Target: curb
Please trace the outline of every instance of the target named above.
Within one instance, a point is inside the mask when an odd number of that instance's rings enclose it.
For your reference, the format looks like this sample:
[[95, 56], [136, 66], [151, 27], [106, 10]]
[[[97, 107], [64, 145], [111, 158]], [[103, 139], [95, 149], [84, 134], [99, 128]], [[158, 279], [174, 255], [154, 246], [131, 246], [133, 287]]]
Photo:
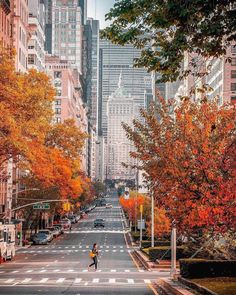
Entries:
[[28, 245], [20, 247], [17, 246], [15, 249], [15, 253], [16, 252], [23, 249], [27, 249], [31, 247], [33, 245], [29, 244], [31, 245]]
[[203, 295], [216, 295], [218, 294], [214, 292], [205, 287], [201, 286], [198, 284], [194, 282], [190, 281], [187, 279], [180, 277], [178, 279], [182, 284], [187, 286], [198, 292]]
[[163, 290], [164, 292], [164, 294], [179, 295], [193, 295], [195, 294], [191, 292], [187, 289], [183, 287], [185, 286], [179, 284], [178, 281], [174, 281], [169, 278], [160, 278], [158, 281], [159, 288]]

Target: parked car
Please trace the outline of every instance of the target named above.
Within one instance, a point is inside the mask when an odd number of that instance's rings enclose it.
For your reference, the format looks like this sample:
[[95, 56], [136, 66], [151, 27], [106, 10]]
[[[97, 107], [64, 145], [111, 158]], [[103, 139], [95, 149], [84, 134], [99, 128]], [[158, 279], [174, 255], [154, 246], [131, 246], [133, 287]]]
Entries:
[[81, 215], [77, 214], [75, 216], [74, 214], [76, 222], [78, 222], [80, 220], [80, 216]]
[[55, 237], [59, 236], [60, 232], [59, 232], [58, 228], [52, 227], [47, 227], [46, 229], [50, 230], [52, 232], [53, 236], [54, 237]]
[[51, 242], [53, 239], [53, 235], [51, 231], [47, 229], [42, 229], [41, 231], [40, 229], [38, 233], [41, 233], [46, 235], [49, 242]]
[[60, 224], [54, 224], [53, 227], [58, 229], [59, 230], [59, 234], [63, 234], [64, 232], [63, 226]]
[[62, 219], [61, 222], [60, 222], [63, 227], [64, 230], [68, 230], [71, 226], [71, 221], [68, 219]]
[[73, 215], [69, 216], [68, 217], [69, 221], [70, 219], [71, 224], [75, 224], [76, 222], [75, 216]]
[[83, 218], [81, 219], [86, 218], [87, 214], [85, 212], [81, 212], [80, 215], [80, 217]]
[[112, 204], [108, 203], [106, 204], [106, 208], [113, 208]]
[[94, 220], [94, 227], [105, 227], [105, 223], [104, 219], [98, 218]]
[[49, 242], [48, 238], [46, 234], [42, 233], [38, 232], [40, 233], [38, 233], [34, 235], [33, 235], [31, 239], [34, 245], [38, 245], [45, 244], [45, 245], [49, 243]]

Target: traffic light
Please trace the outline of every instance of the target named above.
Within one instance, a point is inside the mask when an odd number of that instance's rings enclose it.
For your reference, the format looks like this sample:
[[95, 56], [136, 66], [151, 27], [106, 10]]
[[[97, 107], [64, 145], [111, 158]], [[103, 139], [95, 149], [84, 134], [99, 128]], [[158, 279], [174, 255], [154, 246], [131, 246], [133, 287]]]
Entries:
[[21, 232], [17, 232], [17, 239], [20, 239], [21, 237]]
[[63, 203], [63, 210], [66, 211], [70, 211], [70, 207], [71, 207], [69, 202], [65, 202], [67, 203]]

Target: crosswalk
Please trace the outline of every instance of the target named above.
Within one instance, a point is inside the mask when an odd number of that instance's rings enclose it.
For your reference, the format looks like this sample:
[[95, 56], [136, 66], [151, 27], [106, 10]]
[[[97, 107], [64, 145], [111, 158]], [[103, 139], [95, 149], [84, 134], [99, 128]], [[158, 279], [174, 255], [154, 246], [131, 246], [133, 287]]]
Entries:
[[[27, 269], [13, 270], [9, 269], [3, 270], [0, 272], [2, 274], [19, 274], [23, 275], [34, 274], [44, 274], [49, 273], [47, 274], [58, 273], [72, 273], [76, 274], [83, 273], [92, 273], [88, 269], [78, 268], [74, 269], [72, 268], [68, 269], [62, 268], [53, 268], [55, 269], [49, 268], [41, 268], [35, 269], [31, 268], [33, 269]], [[135, 269], [137, 268], [129, 269], [112, 269], [102, 268], [104, 269], [99, 269], [98, 268], [97, 273], [130, 273], [145, 272], [145, 270], [141, 269]]]
[[113, 284], [128, 285], [132, 285], [149, 284], [156, 279], [144, 279], [122, 278], [116, 278], [112, 277], [108, 278], [98, 278], [100, 277], [87, 278], [79, 277], [71, 279], [71, 278], [62, 277], [53, 279], [48, 277], [40, 278], [28, 277], [21, 279], [17, 278], [3, 279], [0, 278], [0, 286], [8, 285], [41, 285], [45, 284], [52, 285], [71, 284], [78, 285], [82, 285], [86, 284], [91, 285], [99, 284], [104, 285]]
[[[58, 249], [54, 250], [44, 250], [46, 251], [40, 250], [25, 250], [20, 252], [23, 254], [35, 254], [33, 253], [39, 254], [43, 254], [48, 253], [46, 254], [53, 253], [53, 254], [60, 253], [58, 254], [67, 253], [82, 253], [80, 252], [84, 253], [88, 253], [89, 250], [87, 249]], [[99, 251], [101, 253], [99, 254], [106, 253], [130, 253], [133, 251], [130, 249], [104, 249]]]

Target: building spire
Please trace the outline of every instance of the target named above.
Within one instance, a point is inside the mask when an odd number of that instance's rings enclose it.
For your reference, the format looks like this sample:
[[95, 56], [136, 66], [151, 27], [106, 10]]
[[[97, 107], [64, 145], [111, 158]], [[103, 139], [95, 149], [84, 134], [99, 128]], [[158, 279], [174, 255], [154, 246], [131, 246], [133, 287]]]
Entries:
[[123, 87], [124, 86], [123, 81], [123, 77], [122, 70], [121, 70], [118, 83], [118, 87], [119, 89]]

